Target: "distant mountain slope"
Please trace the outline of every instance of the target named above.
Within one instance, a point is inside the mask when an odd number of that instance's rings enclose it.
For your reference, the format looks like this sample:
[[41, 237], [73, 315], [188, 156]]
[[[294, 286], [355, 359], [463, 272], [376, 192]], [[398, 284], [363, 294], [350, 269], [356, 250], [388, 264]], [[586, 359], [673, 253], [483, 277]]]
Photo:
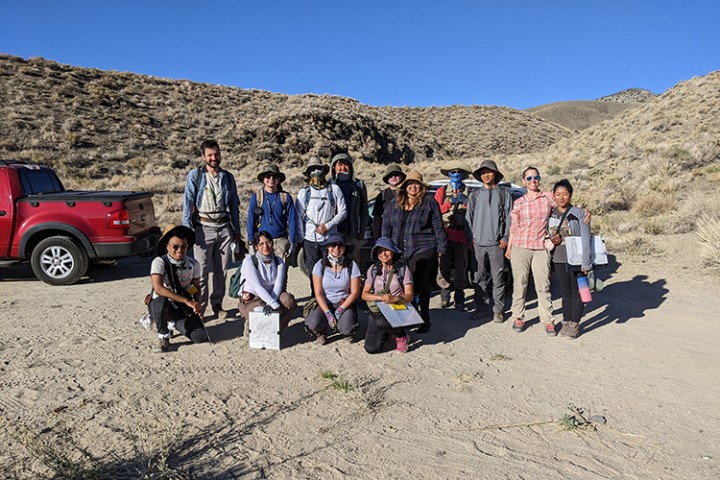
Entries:
[[583, 130], [599, 123], [613, 118], [621, 112], [639, 105], [639, 103], [616, 103], [605, 101], [570, 101], [548, 104], [539, 106], [528, 109], [526, 111], [546, 120], [576, 131]]
[[658, 96], [658, 95], [646, 89], [634, 88], [630, 88], [616, 93], [598, 98], [597, 101], [619, 103], [645, 103], [651, 101]]
[[202, 139], [215, 138], [220, 142], [228, 165], [239, 170], [270, 158], [289, 168], [300, 168], [312, 154], [328, 159], [338, 149], [347, 149], [362, 161], [383, 164], [392, 162], [411, 163], [467, 156], [538, 151], [571, 134], [567, 129], [527, 113], [507, 108], [489, 106], [426, 108], [379, 108], [363, 105], [352, 99], [322, 95], [285, 95], [268, 92], [157, 78], [134, 74], [73, 67], [37, 58], [27, 60], [0, 54], [0, 155], [60, 165], [73, 175], [86, 178], [103, 178], [109, 175], [143, 170], [148, 164], [182, 169], [197, 158], [197, 147]]

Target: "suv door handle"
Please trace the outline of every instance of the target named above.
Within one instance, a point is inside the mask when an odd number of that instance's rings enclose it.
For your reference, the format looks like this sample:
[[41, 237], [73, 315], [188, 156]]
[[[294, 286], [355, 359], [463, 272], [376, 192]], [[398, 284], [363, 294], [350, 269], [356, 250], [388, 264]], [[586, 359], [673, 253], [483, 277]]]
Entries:
[[6, 211], [0, 211], [0, 216], [4, 216], [6, 215]]

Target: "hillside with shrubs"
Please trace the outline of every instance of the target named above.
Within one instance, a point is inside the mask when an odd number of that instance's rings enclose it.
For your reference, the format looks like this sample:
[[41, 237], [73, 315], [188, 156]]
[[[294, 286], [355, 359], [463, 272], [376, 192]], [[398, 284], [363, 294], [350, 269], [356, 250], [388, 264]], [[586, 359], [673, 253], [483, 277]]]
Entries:
[[[161, 222], [178, 221], [185, 175], [199, 160], [197, 148], [201, 140], [215, 137], [221, 144], [225, 166], [237, 174], [242, 196], [258, 188], [254, 173], [263, 162], [277, 162], [288, 176], [285, 188], [293, 193], [304, 183], [300, 173], [312, 155], [328, 160], [336, 151], [348, 150], [372, 195], [382, 187], [381, 177], [385, 164], [396, 163], [421, 171], [428, 179], [439, 178], [439, 166], [448, 159], [463, 159], [474, 166], [487, 157], [497, 160], [509, 179], [519, 183], [522, 167], [534, 163], [542, 169], [544, 189], [560, 178], [568, 178], [576, 185], [576, 196], [594, 212], [593, 227], [606, 233], [617, 250], [640, 255], [662, 255], [661, 236], [692, 233], [701, 245], [720, 244], [717, 183], [720, 178], [720, 71], [684, 81], [660, 95], [641, 89], [630, 89], [592, 101], [574, 101], [539, 106], [525, 111], [493, 106], [458, 106], [419, 108], [371, 107], [352, 99], [326, 95], [290, 95], [70, 66], [38, 58], [28, 60], [0, 53], [0, 158], [20, 159], [53, 166], [70, 188], [142, 189], [156, 192], [155, 203]], [[707, 265], [720, 265], [716, 246], [701, 254]]]

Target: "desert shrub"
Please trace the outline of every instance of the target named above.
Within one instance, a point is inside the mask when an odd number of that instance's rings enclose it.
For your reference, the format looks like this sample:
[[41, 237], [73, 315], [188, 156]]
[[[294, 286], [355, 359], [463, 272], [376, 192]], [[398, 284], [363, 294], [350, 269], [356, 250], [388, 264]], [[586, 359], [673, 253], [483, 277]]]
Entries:
[[648, 234], [635, 232], [613, 237], [605, 237], [608, 244], [608, 249], [617, 253], [624, 253], [629, 255], [642, 256], [655, 256], [662, 252], [651, 242]]
[[635, 203], [632, 208], [633, 212], [637, 213], [643, 216], [651, 217], [671, 212], [677, 207], [677, 199], [666, 195], [654, 194], [649, 194], [640, 197]]
[[706, 214], [702, 215], [698, 224], [696, 235], [699, 243], [699, 255], [704, 264], [711, 267], [720, 267], [720, 218]]

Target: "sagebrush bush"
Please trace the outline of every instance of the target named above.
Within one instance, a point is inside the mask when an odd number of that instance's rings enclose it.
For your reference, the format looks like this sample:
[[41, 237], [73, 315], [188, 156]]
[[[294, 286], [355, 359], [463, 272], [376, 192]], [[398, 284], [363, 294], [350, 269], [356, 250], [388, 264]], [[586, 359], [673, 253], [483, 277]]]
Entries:
[[696, 235], [699, 243], [699, 255], [704, 264], [711, 267], [720, 267], [720, 218], [706, 214], [701, 216], [698, 223]]

